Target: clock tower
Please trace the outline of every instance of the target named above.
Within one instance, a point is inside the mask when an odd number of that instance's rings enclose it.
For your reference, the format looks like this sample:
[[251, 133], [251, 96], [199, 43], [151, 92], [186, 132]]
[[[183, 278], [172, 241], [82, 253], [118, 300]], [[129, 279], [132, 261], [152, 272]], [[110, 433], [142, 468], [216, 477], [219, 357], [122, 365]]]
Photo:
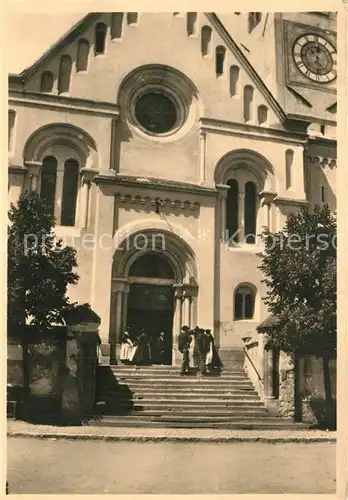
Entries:
[[330, 126], [336, 121], [337, 44], [336, 23], [336, 12], [302, 12], [300, 13], [280, 13], [274, 14], [276, 69], [276, 90], [277, 98], [287, 114], [291, 117], [300, 118]]
[[317, 124], [318, 127], [325, 126], [326, 130], [335, 126], [336, 116], [337, 46], [337, 12], [248, 12], [242, 13], [236, 12], [231, 15], [220, 15], [232, 36], [243, 52], [286, 113], [291, 118]]

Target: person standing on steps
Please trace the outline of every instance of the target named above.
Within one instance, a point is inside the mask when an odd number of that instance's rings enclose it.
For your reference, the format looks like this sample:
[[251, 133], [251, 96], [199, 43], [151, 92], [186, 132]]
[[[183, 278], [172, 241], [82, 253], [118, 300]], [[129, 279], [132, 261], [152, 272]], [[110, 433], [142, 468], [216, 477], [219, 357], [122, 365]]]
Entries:
[[196, 337], [200, 329], [198, 325], [193, 329], [193, 331], [192, 332], [194, 340], [193, 357], [193, 364], [195, 368], [199, 368], [199, 356], [198, 349], [196, 343]]
[[221, 372], [223, 368], [223, 364], [221, 359], [218, 353], [217, 349], [215, 345], [215, 340], [213, 334], [212, 334], [210, 329], [206, 329], [205, 332], [209, 345], [209, 349], [206, 358], [206, 365], [209, 371], [212, 372], [220, 373]]
[[151, 364], [151, 355], [150, 340], [144, 329], [141, 329], [141, 332], [138, 338], [138, 345], [134, 355], [131, 362], [135, 365], [146, 365]]
[[189, 327], [187, 326], [183, 326], [179, 335], [178, 340], [178, 349], [180, 353], [182, 353], [183, 357], [180, 375], [184, 375], [189, 373], [189, 365], [190, 361], [189, 354], [189, 350], [192, 339], [192, 338], [189, 332]]
[[206, 362], [206, 358], [209, 351], [210, 345], [209, 339], [206, 337], [204, 329], [200, 328], [195, 337], [195, 343], [197, 347], [197, 351], [199, 368], [197, 376], [201, 377], [206, 375], [207, 371]]
[[129, 363], [131, 359], [132, 350], [133, 346], [133, 343], [130, 337], [130, 329], [128, 326], [125, 331], [121, 337], [121, 342], [120, 359], [121, 363]]
[[164, 332], [160, 332], [160, 333], [157, 339], [156, 346], [156, 362], [161, 365], [165, 364], [165, 343]]

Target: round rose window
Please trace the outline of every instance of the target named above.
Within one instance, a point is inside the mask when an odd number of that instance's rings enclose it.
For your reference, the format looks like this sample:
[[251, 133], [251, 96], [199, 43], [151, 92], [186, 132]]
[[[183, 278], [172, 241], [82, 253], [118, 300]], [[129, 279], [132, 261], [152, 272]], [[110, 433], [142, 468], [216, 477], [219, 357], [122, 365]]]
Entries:
[[173, 101], [165, 95], [159, 92], [148, 92], [137, 99], [135, 106], [135, 116], [140, 125], [149, 132], [153, 134], [164, 134], [171, 131], [175, 127], [178, 118], [177, 109]]

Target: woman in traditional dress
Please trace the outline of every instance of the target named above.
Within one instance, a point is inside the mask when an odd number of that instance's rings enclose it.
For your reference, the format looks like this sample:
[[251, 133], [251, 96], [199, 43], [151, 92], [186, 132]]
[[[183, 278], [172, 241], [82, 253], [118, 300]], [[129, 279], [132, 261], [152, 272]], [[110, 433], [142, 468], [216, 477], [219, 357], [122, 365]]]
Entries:
[[223, 368], [223, 364], [215, 345], [215, 341], [214, 337], [211, 332], [211, 330], [207, 329], [206, 331], [205, 329], [205, 334], [209, 342], [209, 350], [206, 357], [206, 366], [208, 367], [209, 371], [218, 371], [220, 372]]
[[120, 340], [121, 340], [120, 361], [123, 363], [129, 363], [131, 359], [133, 344], [132, 339], [131, 341], [130, 335], [129, 328], [127, 327]]
[[190, 333], [192, 334], [194, 339], [193, 358], [193, 363], [194, 367], [198, 368], [199, 366], [199, 352], [198, 348], [196, 344], [196, 338], [200, 330], [199, 326], [197, 325]]
[[138, 344], [131, 362], [136, 365], [142, 365], [151, 363], [151, 352], [149, 336], [146, 333], [144, 329], [142, 329], [140, 334], [138, 338]]

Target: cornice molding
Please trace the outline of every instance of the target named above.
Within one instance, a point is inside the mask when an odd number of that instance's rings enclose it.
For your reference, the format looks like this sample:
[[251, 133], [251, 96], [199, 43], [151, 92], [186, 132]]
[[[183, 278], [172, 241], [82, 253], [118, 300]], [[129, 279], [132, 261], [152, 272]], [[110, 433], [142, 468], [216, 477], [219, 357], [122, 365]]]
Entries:
[[274, 198], [273, 202], [277, 205], [290, 205], [294, 206], [299, 205], [310, 205], [310, 203], [308, 200], [302, 199], [297, 199], [287, 198], [278, 196]]
[[33, 92], [28, 92], [17, 90], [10, 90], [9, 95], [9, 104], [16, 105], [21, 105], [43, 108], [47, 108], [60, 111], [78, 112], [82, 114], [90, 114], [98, 116], [102, 116], [115, 118], [119, 118], [119, 106], [113, 103], [83, 99], [72, 97], [44, 94]]
[[27, 173], [27, 168], [24, 166], [18, 165], [14, 165], [10, 164], [9, 166], [8, 164], [8, 169], [9, 173], [25, 175], [26, 171]]
[[200, 130], [204, 132], [218, 133], [250, 138], [258, 140], [271, 140], [275, 142], [292, 143], [290, 144], [302, 145], [307, 143], [308, 138], [307, 133], [296, 132], [269, 128], [236, 122], [225, 121], [212, 118], [200, 118]]
[[217, 193], [216, 189], [202, 187], [198, 185], [153, 178], [140, 178], [129, 176], [124, 176], [118, 175], [114, 172], [108, 171], [110, 172], [100, 172], [94, 179], [95, 184], [104, 184], [118, 186], [132, 187], [141, 188], [147, 190], [158, 190], [172, 192], [180, 192], [203, 196], [207, 196], [216, 197], [218, 193]]

